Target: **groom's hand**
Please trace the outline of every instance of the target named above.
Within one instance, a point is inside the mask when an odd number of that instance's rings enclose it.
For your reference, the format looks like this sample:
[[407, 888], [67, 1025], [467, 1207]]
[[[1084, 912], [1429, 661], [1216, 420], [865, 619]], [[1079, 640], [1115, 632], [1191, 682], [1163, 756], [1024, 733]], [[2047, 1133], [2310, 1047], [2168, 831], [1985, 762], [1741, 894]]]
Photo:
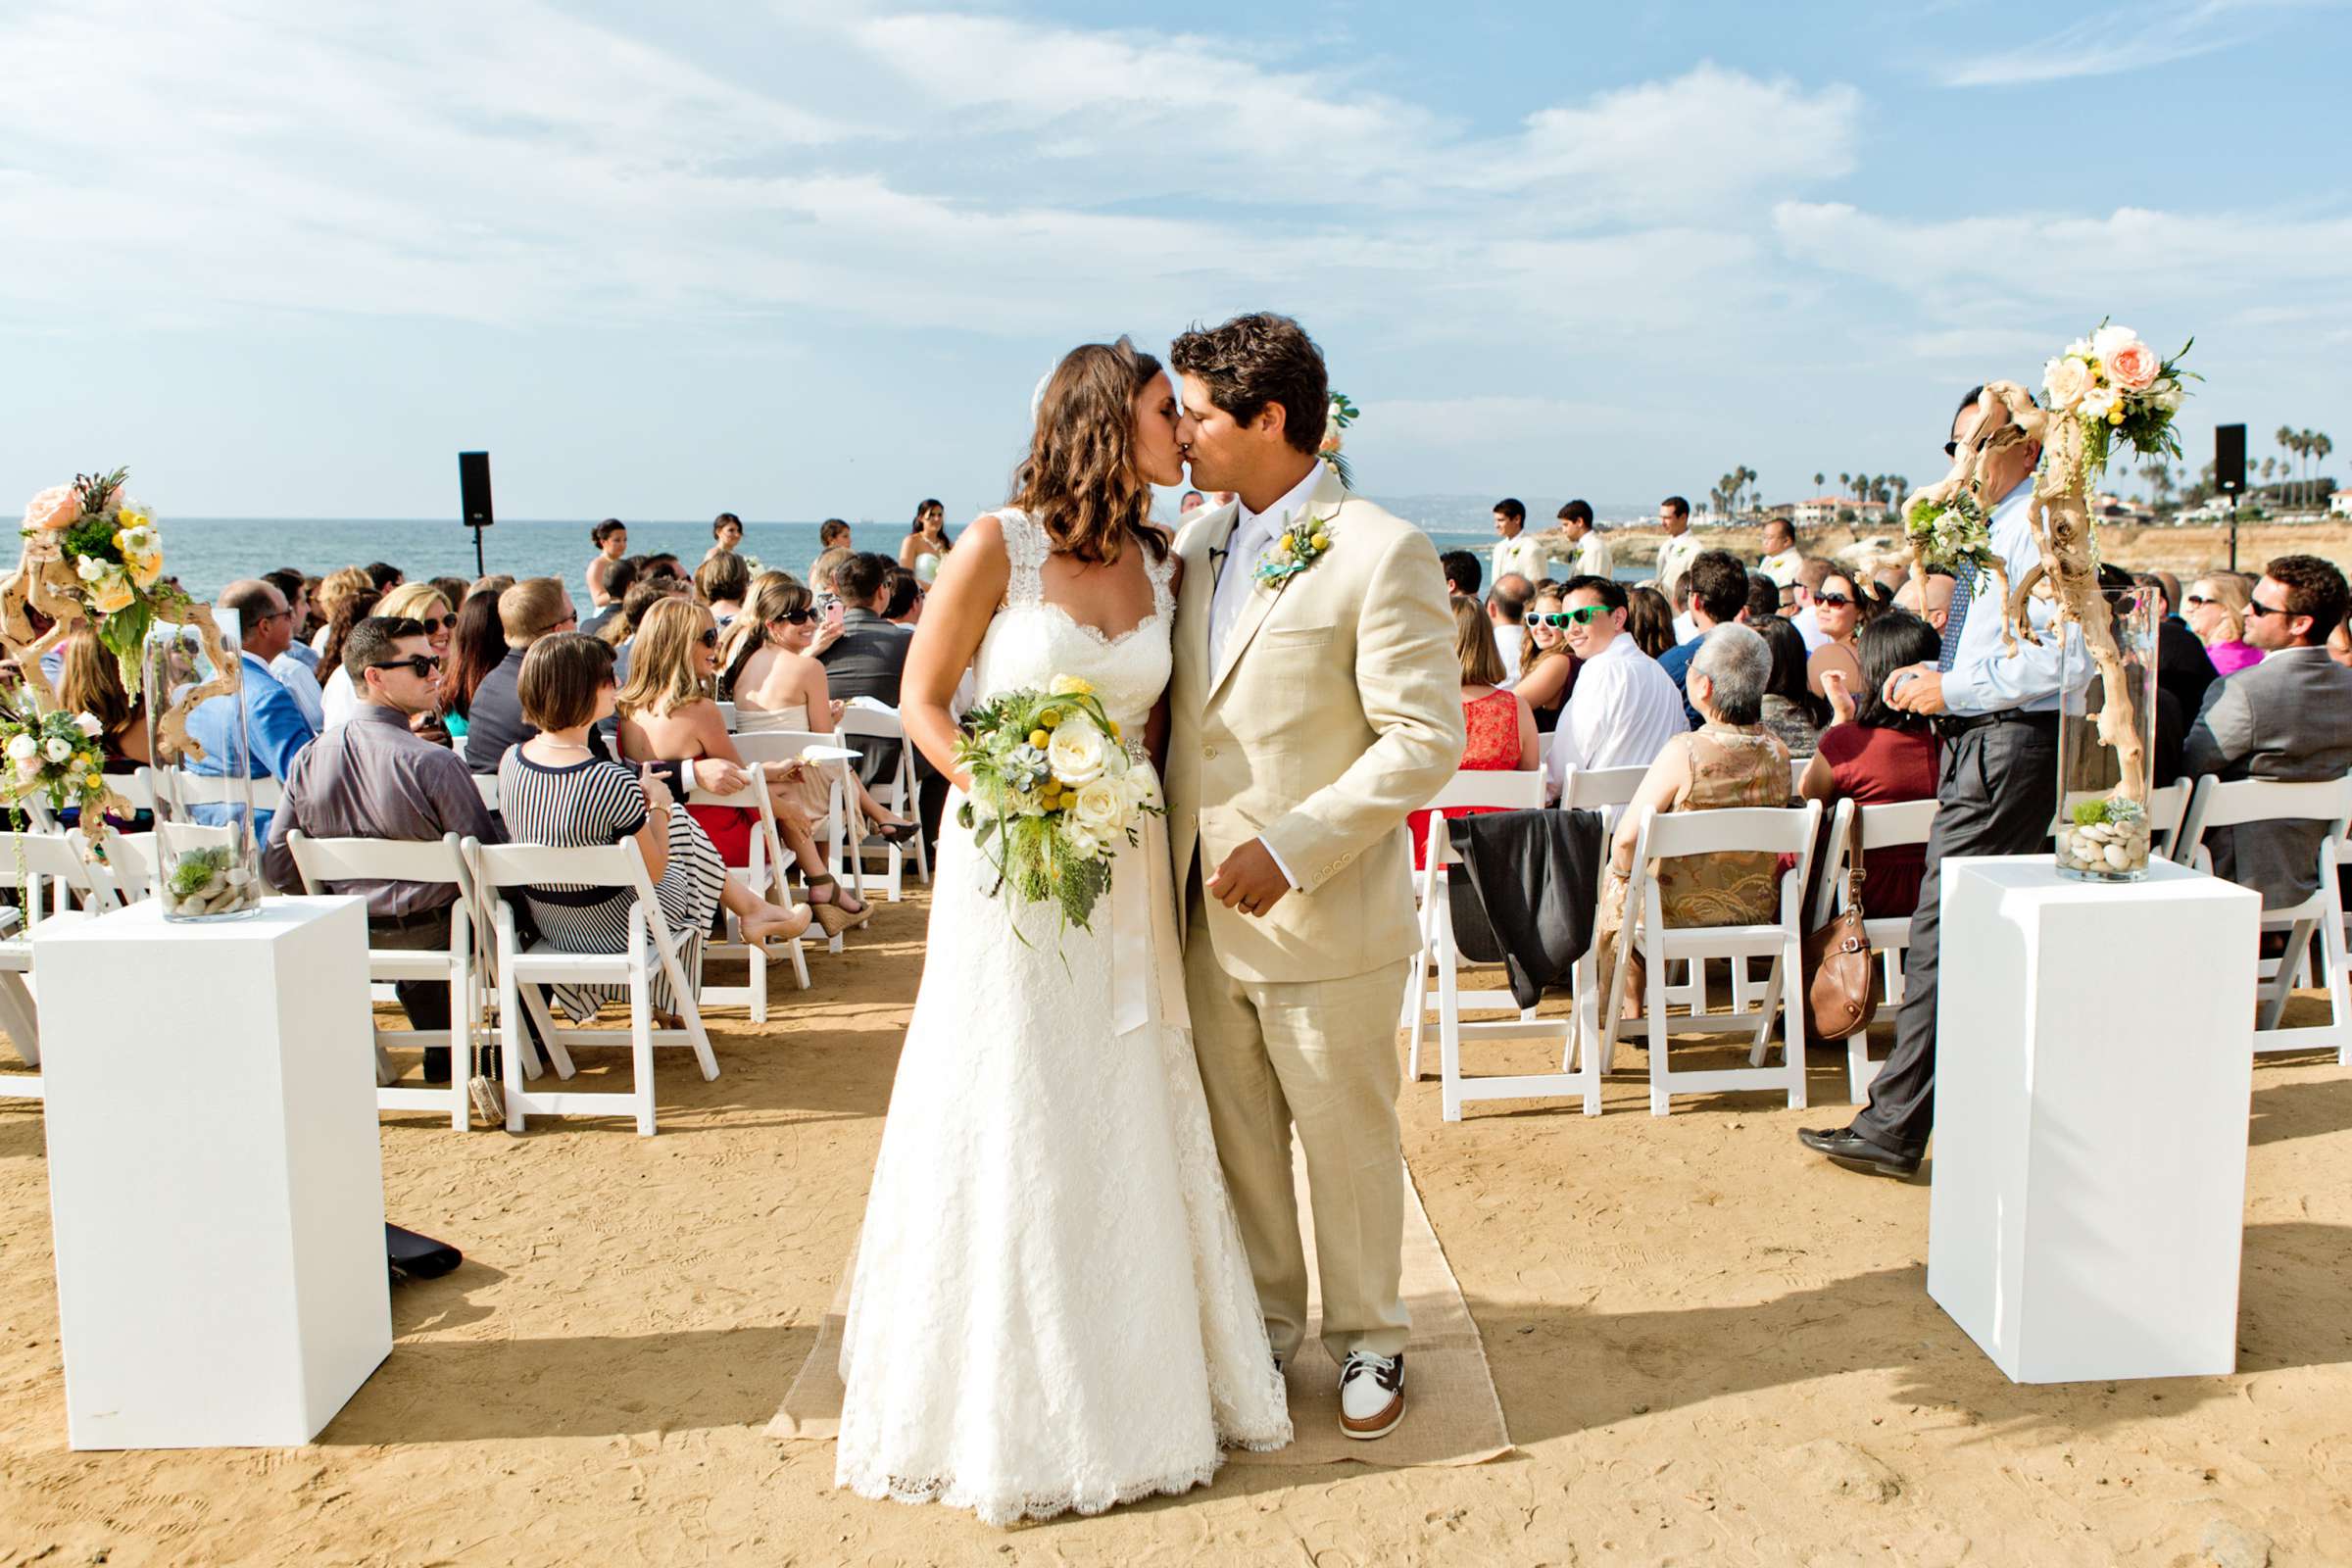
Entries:
[[1290, 890], [1290, 883], [1262, 840], [1253, 838], [1227, 855], [1207, 882], [1207, 891], [1225, 906], [1252, 917], [1267, 913]]

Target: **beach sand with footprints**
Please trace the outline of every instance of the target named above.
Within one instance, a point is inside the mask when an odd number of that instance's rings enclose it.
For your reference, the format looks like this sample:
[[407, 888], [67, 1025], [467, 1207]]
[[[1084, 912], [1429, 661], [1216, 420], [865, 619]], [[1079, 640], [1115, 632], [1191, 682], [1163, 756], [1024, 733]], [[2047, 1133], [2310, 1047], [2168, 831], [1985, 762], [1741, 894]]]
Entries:
[[[1797, 1148], [1796, 1127], [1843, 1120], [1843, 1052], [1815, 1052], [1810, 1113], [1756, 1096], [1690, 1100], [1653, 1120], [1629, 1050], [1596, 1121], [1562, 1103], [1484, 1103], [1445, 1125], [1434, 1081], [1405, 1091], [1405, 1150], [1425, 1205], [1481, 1333], [1517, 1451], [1464, 1468], [1231, 1466], [1203, 1492], [1001, 1533], [961, 1513], [866, 1501], [833, 1491], [830, 1446], [778, 1444], [763, 1432], [810, 1346], [858, 1229], [900, 1038], [917, 979], [927, 906], [919, 895], [891, 907], [763, 1030], [717, 1009], [718, 1081], [664, 1059], [661, 1135], [641, 1140], [620, 1120], [459, 1135], [427, 1115], [386, 1115], [381, 1132], [388, 1214], [466, 1249], [458, 1273], [395, 1290], [395, 1351], [314, 1446], [282, 1450], [78, 1453], [67, 1449], [39, 1106], [0, 1102], [0, 1564], [796, 1563], [922, 1564], [1735, 1564], [1878, 1565], [2328, 1564], [2352, 1558], [2352, 1072], [2313, 1057], [2266, 1058], [2255, 1067], [2238, 1374], [2228, 1378], [2040, 1388], [2012, 1386], [1924, 1294], [1929, 1187], [1843, 1174]], [[1486, 1047], [1480, 1065], [1539, 1070], [1543, 1048]], [[625, 1072], [625, 1053], [588, 1052], [589, 1078]]]

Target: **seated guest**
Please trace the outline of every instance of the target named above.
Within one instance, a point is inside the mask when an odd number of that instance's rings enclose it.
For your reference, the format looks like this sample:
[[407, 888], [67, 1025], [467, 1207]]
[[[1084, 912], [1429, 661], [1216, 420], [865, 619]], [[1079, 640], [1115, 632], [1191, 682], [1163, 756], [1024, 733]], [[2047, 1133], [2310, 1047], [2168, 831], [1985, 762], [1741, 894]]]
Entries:
[[[430, 643], [429, 654], [437, 661], [445, 661], [454, 631], [455, 612], [439, 589], [429, 581], [402, 584], [387, 591], [374, 603], [374, 616], [416, 621], [422, 625]], [[346, 662], [334, 669], [325, 684], [325, 705], [328, 728], [346, 722], [356, 710], [358, 687]], [[417, 714], [419, 725], [442, 734], [434, 713]]]
[[1675, 577], [1672, 582], [1656, 584], [1667, 597], [1673, 612], [1672, 628], [1676, 646], [1693, 645], [1699, 640], [1704, 628], [1699, 627], [1691, 612], [1692, 594], [1690, 571], [1686, 569]]
[[2185, 718], [2192, 718], [2201, 710], [2206, 688], [2219, 677], [2199, 639], [2178, 613], [2173, 596], [2178, 587], [2168, 588], [2163, 573], [2140, 573], [2134, 580], [2137, 587], [2154, 598], [2154, 610], [2158, 617], [2157, 636], [2158, 684], [2161, 690], [2171, 694]]
[[498, 615], [498, 599], [495, 593], [474, 593], [466, 598], [459, 609], [445, 660], [439, 706], [440, 722], [463, 753], [473, 696], [487, 674], [503, 661], [507, 650]]
[[1795, 582], [1793, 618], [1809, 652], [1820, 647], [1826, 638], [1819, 621], [1814, 599], [1836, 567], [1833, 563], [1823, 558], [1809, 557], [1799, 566]]
[[844, 607], [840, 637], [820, 655], [834, 695], [846, 698], [868, 696], [894, 709], [899, 706], [901, 681], [910, 639], [906, 631], [890, 624], [880, 612], [887, 606], [891, 563], [876, 554], [855, 554], [834, 568], [835, 590]]
[[697, 568], [693, 577], [696, 592], [709, 607], [717, 625], [722, 629], [741, 612], [743, 602], [749, 591], [751, 571], [742, 557], [730, 551], [721, 551], [707, 558]]
[[[717, 633], [708, 609], [684, 598], [667, 598], [650, 608], [638, 635], [638, 651], [627, 685], [619, 689], [614, 706], [621, 756], [628, 761], [714, 759], [740, 765], [741, 758], [712, 699], [717, 665]], [[779, 838], [795, 855], [810, 892], [809, 902], [829, 937], [871, 918], [866, 905], [829, 875], [824, 856], [814, 842], [794, 775], [803, 770], [796, 765], [769, 778], [770, 798]], [[728, 865], [748, 865], [758, 812], [749, 807], [692, 806], [685, 808]]]
[[624, 558], [605, 565], [602, 578], [607, 597], [591, 615], [581, 622], [579, 630], [584, 634], [602, 637], [609, 642], [617, 642], [619, 637], [606, 637], [606, 628], [623, 613], [623, 601], [639, 579], [642, 558]]
[[1520, 681], [1513, 689], [1527, 702], [1540, 733], [1550, 734], [1556, 727], [1573, 685], [1577, 662], [1566, 647], [1565, 631], [1568, 621], [1560, 590], [1547, 586], [1539, 589], [1523, 616], [1524, 634], [1520, 652]]
[[1653, 659], [1660, 659], [1677, 646], [1673, 623], [1673, 612], [1665, 597], [1652, 587], [1639, 586], [1628, 589], [1627, 632], [1642, 651]]
[[1559, 800], [1567, 771], [1649, 765], [1669, 739], [1687, 730], [1681, 696], [1669, 675], [1625, 634], [1626, 595], [1623, 586], [1606, 579], [1579, 575], [1565, 586], [1568, 646], [1581, 662], [1574, 690], [1553, 739], [1545, 767], [1547, 800]]
[[1810, 693], [1806, 681], [1807, 661], [1802, 639], [1789, 619], [1774, 615], [1753, 628], [1763, 637], [1772, 656], [1771, 671], [1762, 704], [1761, 720], [1767, 731], [1779, 738], [1794, 759], [1814, 756], [1828, 704]]
[[[294, 759], [317, 734], [286, 687], [270, 673], [270, 663], [291, 640], [291, 609], [276, 589], [261, 579], [241, 579], [224, 586], [217, 602], [219, 610], [236, 612], [241, 630], [242, 688], [241, 699], [251, 778], [286, 779]], [[197, 775], [223, 776], [229, 752], [230, 698], [221, 695], [200, 704], [187, 719], [187, 736], [203, 750], [203, 760], [183, 762], [188, 771]], [[198, 804], [190, 813], [199, 822], [227, 823], [229, 807]], [[266, 837], [270, 812], [256, 809], [253, 824], [257, 841]]]
[[520, 580], [501, 592], [496, 601], [505, 649], [500, 662], [479, 679], [469, 704], [466, 760], [474, 774], [495, 774], [504, 752], [535, 731], [522, 712], [518, 692], [519, 670], [529, 647], [543, 636], [576, 628], [577, 616], [571, 601], [559, 578], [541, 577]]
[[1498, 577], [1488, 597], [1486, 611], [1492, 624], [1490, 634], [1496, 647], [1503, 672], [1500, 685], [1507, 689], [1516, 683], [1519, 646], [1524, 636], [1523, 616], [1534, 591], [1534, 583], [1526, 576], [1513, 572]]
[[[1751, 576], [1735, 556], [1725, 550], [1706, 550], [1693, 559], [1687, 579], [1689, 586], [1689, 612], [1694, 633], [1658, 657], [1658, 662], [1682, 693], [1690, 663], [1703, 635], [1717, 625], [1733, 623], [1749, 613], [1748, 599]], [[1701, 722], [1695, 709], [1685, 698], [1687, 726], [1694, 728]]]
[[[889, 599], [882, 613], [885, 619], [910, 632], [919, 621], [921, 610], [925, 597], [925, 589], [913, 572], [902, 568], [893, 573]], [[940, 559], [936, 557], [924, 557], [928, 560]]]
[[2245, 583], [2236, 573], [2217, 573], [2196, 579], [2184, 601], [2187, 622], [2203, 644], [2216, 674], [2227, 676], [2263, 661], [2264, 651], [2246, 638], [2246, 617], [2250, 600]]
[[369, 564], [364, 568], [368, 573], [373, 586], [380, 594], [402, 585], [407, 581], [405, 574], [401, 568], [387, 562], [378, 561]]
[[320, 656], [302, 641], [310, 616], [310, 598], [306, 577], [292, 567], [262, 574], [262, 579], [276, 588], [291, 608], [291, 633], [286, 649], [271, 661], [271, 671], [293, 696], [316, 730], [324, 728], [325, 719], [322, 694], [317, 671]]
[[[1787, 806], [1789, 797], [1790, 761], [1786, 747], [1763, 729], [1759, 717], [1772, 656], [1758, 632], [1737, 624], [1719, 626], [1705, 635], [1688, 672], [1689, 693], [1704, 719], [1700, 730], [1668, 738], [1615, 829], [1594, 936], [1599, 979], [1608, 986], [1627, 916], [1627, 896], [1644, 807], [1658, 812]], [[1771, 852], [1738, 852], [1667, 858], [1654, 862], [1650, 872], [1659, 883], [1664, 916], [1671, 927], [1768, 922], [1779, 915], [1779, 858]], [[1643, 968], [1638, 956], [1628, 962], [1621, 1015], [1634, 1018], [1642, 1012]]]
[[[343, 643], [344, 665], [358, 694], [350, 717], [298, 755], [285, 781], [282, 808], [273, 815], [262, 862], [266, 877], [282, 892], [302, 887], [288, 838], [295, 830], [315, 838], [354, 837], [427, 842], [452, 832], [489, 844], [505, 842], [500, 822], [486, 809], [465, 766], [449, 750], [411, 733], [412, 722], [439, 708], [441, 669], [424, 626], [413, 619], [377, 615], [360, 621]], [[372, 947], [416, 951], [445, 950], [458, 889], [445, 883], [336, 883], [330, 890], [366, 898]], [[445, 1030], [451, 1025], [446, 982], [396, 982], [394, 992], [415, 1030]], [[427, 1048], [423, 1069], [426, 1082], [446, 1082], [451, 1069], [448, 1048]]]
[[[2334, 565], [2315, 556], [2293, 555], [2273, 560], [2246, 605], [2245, 636], [2266, 658], [2213, 683], [2185, 739], [2185, 770], [2191, 774], [2213, 773], [2225, 780], [2252, 778], [2310, 781], [2337, 778], [2352, 767], [2352, 672], [2330, 660], [2326, 645], [2328, 633], [2343, 621], [2347, 605], [2347, 581]], [[2331, 824], [2320, 821], [2279, 821], [2214, 829], [2204, 836], [2217, 874], [2261, 892], [2267, 908], [2289, 906], [2311, 896], [2317, 886], [2317, 853]]]
[[1946, 630], [1955, 599], [1956, 579], [1947, 573], [1932, 571], [1921, 580], [1923, 587], [1906, 574], [1893, 590], [1895, 607], [1921, 618], [1941, 637]]
[[[346, 566], [329, 573], [321, 582], [313, 600], [313, 612], [320, 623], [310, 644], [320, 656], [318, 666], [331, 673], [337, 662], [326, 657], [324, 651], [332, 632], [337, 613], [347, 601], [366, 596], [371, 601], [379, 593], [366, 569], [358, 566]], [[345, 615], [345, 629], [360, 616]]]
[[1760, 626], [1765, 620], [1786, 614], [1792, 603], [1791, 596], [1798, 590], [1779, 588], [1767, 579], [1750, 573], [1744, 620], [1752, 626]]
[[1853, 576], [1842, 570], [1834, 570], [1823, 575], [1819, 587], [1811, 593], [1811, 606], [1820, 640], [1803, 639], [1808, 649], [1807, 689], [1816, 699], [1826, 696], [1822, 676], [1832, 668], [1843, 672], [1851, 682], [1859, 679], [1862, 670], [1857, 642], [1861, 610], [1860, 592]]
[[1466, 549], [1445, 552], [1441, 557], [1441, 567], [1447, 584], [1449, 596], [1478, 598], [1483, 580], [1483, 568], [1476, 555]]
[[383, 595], [370, 585], [338, 597], [332, 605], [322, 636], [320, 668], [326, 671], [329, 680], [341, 670], [341, 651], [344, 640], [358, 621], [373, 614]]
[[101, 726], [97, 737], [103, 772], [127, 773], [151, 760], [144, 706], [132, 700], [123, 686], [115, 655], [100, 642], [94, 628], [86, 619], [76, 624], [66, 640], [57, 693], [60, 706], [68, 712], [90, 714]]
[[[673, 795], [649, 764], [634, 771], [598, 755], [593, 737], [597, 721], [613, 713], [616, 697], [610, 645], [575, 632], [537, 637], [522, 658], [515, 690], [530, 736], [504, 754], [499, 775], [501, 809], [512, 841], [563, 848], [605, 846], [634, 837], [664, 919], [674, 933], [690, 933], [680, 963], [690, 978], [699, 970], [701, 941], [722, 905], [739, 917], [745, 939], [756, 947], [790, 940], [806, 931], [811, 918], [808, 906], [779, 906], [763, 900], [729, 875], [715, 849], [692, 817], [675, 808]], [[623, 890], [540, 886], [524, 890], [523, 903], [544, 939], [558, 951], [607, 954], [625, 950], [633, 894]], [[584, 1020], [624, 988], [556, 986], [555, 998], [576, 1020]], [[665, 976], [656, 969], [653, 1007], [674, 1018], [679, 1006]]]
[[[1456, 626], [1456, 651], [1461, 668], [1461, 694], [1466, 723], [1466, 742], [1460, 767], [1467, 770], [1535, 770], [1541, 763], [1541, 739], [1527, 700], [1501, 685], [1502, 663], [1495, 651], [1489, 614], [1475, 600], [1457, 596], [1451, 601]], [[1418, 810], [1407, 816], [1417, 869], [1425, 865], [1429, 810]], [[1465, 807], [1443, 808], [1447, 818], [1480, 813], [1494, 808]]]
[[[719, 656], [718, 696], [736, 704], [737, 734], [787, 731], [831, 735], [844, 706], [831, 698], [825, 666], [809, 653], [815, 626], [813, 600], [808, 589], [782, 572], [760, 574], [746, 612], [723, 637]], [[905, 842], [912, 826], [878, 806], [859, 779], [851, 778], [859, 819], [876, 825], [885, 842]], [[804, 782], [813, 788], [801, 804], [810, 816], [821, 815], [829, 807], [829, 786], [812, 773]]]
[[827, 524], [827, 531], [819, 534], [825, 546], [811, 564], [808, 585], [820, 599], [836, 597], [835, 575], [840, 565], [857, 554], [846, 546], [850, 527], [842, 522], [839, 534], [840, 544], [832, 543], [831, 524]]
[[606, 617], [603, 627], [593, 634], [615, 649], [616, 678], [625, 685], [630, 665], [632, 646], [637, 628], [654, 606], [677, 595], [670, 579], [646, 576], [635, 581], [627, 591], [617, 613]]
[[[1927, 717], [1889, 707], [1883, 688], [1897, 670], [1937, 662], [1941, 638], [1930, 623], [1900, 609], [1887, 612], [1863, 629], [1859, 642], [1863, 665], [1860, 679], [1850, 683], [1841, 671], [1830, 671], [1828, 686], [1834, 722], [1820, 734], [1818, 749], [1798, 783], [1802, 798], [1824, 802], [1825, 811], [1844, 798], [1863, 806], [1936, 799], [1938, 782], [1936, 738]], [[1865, 858], [1863, 911], [1869, 919], [1907, 916], [1917, 908], [1925, 864], [1925, 844], [1871, 851]]]

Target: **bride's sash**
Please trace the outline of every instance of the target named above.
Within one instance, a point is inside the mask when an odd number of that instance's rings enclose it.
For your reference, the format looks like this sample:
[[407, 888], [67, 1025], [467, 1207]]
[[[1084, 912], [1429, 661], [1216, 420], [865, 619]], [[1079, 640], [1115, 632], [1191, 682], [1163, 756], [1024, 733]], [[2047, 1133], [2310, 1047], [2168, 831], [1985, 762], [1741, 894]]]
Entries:
[[1150, 990], [1156, 983], [1162, 1026], [1182, 1029], [1190, 1027], [1176, 920], [1174, 878], [1163, 816], [1145, 817], [1139, 844], [1116, 846], [1109, 893], [1114, 1035], [1122, 1038], [1150, 1022]]

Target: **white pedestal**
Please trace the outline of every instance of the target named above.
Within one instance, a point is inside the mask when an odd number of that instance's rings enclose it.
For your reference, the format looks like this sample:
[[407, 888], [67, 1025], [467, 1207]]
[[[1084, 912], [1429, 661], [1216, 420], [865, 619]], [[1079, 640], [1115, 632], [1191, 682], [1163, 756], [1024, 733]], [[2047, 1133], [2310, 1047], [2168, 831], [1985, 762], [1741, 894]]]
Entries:
[[390, 1351], [391, 1335], [363, 902], [346, 896], [273, 900], [241, 921], [167, 925], [152, 900], [96, 919], [41, 929], [35, 940], [46, 1097], [45, 1119], [71, 1446], [77, 1448], [293, 1446], [313, 1439]]
[[2013, 1381], [2030, 1383], [2228, 1374], [2233, 1370], [2249, 1106], [2258, 895], [2192, 869], [2158, 860], [2143, 883], [2094, 886], [2060, 877], [2048, 855], [1944, 860], [1928, 1292]]

